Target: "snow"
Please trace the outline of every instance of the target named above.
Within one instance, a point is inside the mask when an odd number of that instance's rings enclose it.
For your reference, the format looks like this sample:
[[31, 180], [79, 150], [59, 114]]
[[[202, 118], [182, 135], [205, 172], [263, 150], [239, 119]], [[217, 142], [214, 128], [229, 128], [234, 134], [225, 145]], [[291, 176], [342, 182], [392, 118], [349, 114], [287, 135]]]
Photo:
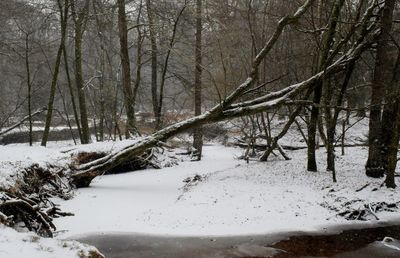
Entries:
[[16, 182], [21, 176], [20, 172], [26, 167], [30, 166], [31, 164], [36, 163], [43, 165], [50, 160], [54, 161], [56, 165], [59, 160], [65, 156], [60, 152], [50, 148], [40, 147], [41, 146], [30, 147], [26, 145], [18, 144], [7, 146], [0, 146], [0, 189], [6, 189], [15, 185]]
[[[217, 236], [234, 235], [265, 234], [286, 231], [318, 231], [329, 226], [363, 224], [369, 225], [377, 221], [371, 215], [368, 222], [349, 221], [336, 214], [348, 208], [356, 209], [381, 202], [398, 203], [400, 199], [399, 189], [388, 189], [382, 185], [383, 179], [372, 179], [365, 176], [364, 167], [367, 156], [367, 147], [353, 147], [345, 149], [346, 155], [340, 156], [340, 148], [336, 151], [337, 184], [333, 183], [330, 172], [325, 171], [325, 150], [321, 147], [317, 152], [319, 173], [306, 172], [306, 149], [286, 152], [292, 159], [288, 161], [272, 156], [268, 162], [247, 161], [236, 159], [242, 155], [242, 149], [224, 146], [215, 143], [204, 147], [202, 162], [192, 162], [182, 156], [178, 165], [169, 166], [170, 156], [176, 155], [176, 151], [167, 150], [161, 156], [164, 169], [151, 169], [123, 174], [102, 176], [95, 178], [90, 187], [76, 190], [74, 199], [66, 201], [55, 200], [63, 211], [73, 212], [76, 216], [59, 218], [54, 221], [58, 231], [57, 238], [62, 239], [95, 233], [137, 233], [184, 236], [198, 236], [213, 235]], [[30, 147], [26, 144], [15, 144], [0, 147], [0, 189], [12, 187], [21, 176], [22, 169], [36, 162], [45, 167], [48, 163], [63, 166], [71, 163], [71, 156], [81, 152], [101, 151], [108, 153], [116, 152], [140, 141], [140, 138], [134, 140], [96, 143], [74, 146], [71, 141], [61, 142], [50, 142], [46, 148], [37, 145]], [[10, 229], [4, 228], [1, 233], [0, 251], [11, 250], [11, 245], [23, 248], [21, 252], [35, 248], [42, 251], [38, 244], [22, 240], [30, 237], [25, 233], [17, 233]], [[368, 120], [362, 120], [349, 129], [346, 135], [346, 143], [360, 144], [366, 141]], [[294, 125], [279, 143], [294, 146], [305, 146], [304, 141]], [[398, 220], [400, 216], [395, 212], [377, 212], [380, 222]], [[272, 128], [274, 136], [278, 133], [284, 124], [283, 120]], [[57, 241], [48, 244], [55, 250]], [[51, 240], [42, 239], [39, 243], [46, 243]], [[400, 185], [398, 176], [396, 184]]]
[[[314, 231], [330, 225], [339, 225], [361, 222], [348, 221], [337, 215], [338, 211], [344, 208], [347, 201], [359, 200], [356, 205], [366, 204], [381, 201], [396, 202], [400, 200], [400, 191], [380, 187], [383, 179], [371, 179], [364, 176], [364, 164], [368, 150], [361, 148], [346, 148], [347, 155], [337, 157], [337, 173], [338, 183], [332, 183], [330, 173], [324, 171], [324, 149], [319, 149], [318, 156], [320, 172], [315, 173], [307, 172], [305, 166], [306, 150], [288, 152], [292, 160], [286, 161], [276, 158], [266, 163], [252, 162], [248, 164], [244, 161], [235, 159], [243, 150], [217, 145], [205, 147], [203, 160], [199, 162], [184, 162], [177, 166], [155, 170], [149, 170], [124, 174], [98, 177], [89, 188], [77, 190], [74, 200], [60, 202], [64, 209], [74, 212], [76, 216], [56, 219], [59, 229], [67, 231], [60, 237], [68, 237], [91, 233], [123, 232], [190, 236], [209, 235], [232, 235], [259, 234], [286, 231]], [[383, 221], [395, 218], [397, 213], [381, 212], [376, 214]], [[200, 175], [202, 180], [190, 183], [190, 187], [184, 187], [188, 177], [192, 178], [196, 175]], [[360, 192], [354, 192], [367, 183], [371, 184]], [[337, 211], [325, 207], [326, 202]], [[370, 224], [376, 219], [371, 218]], [[377, 191], [371, 190], [377, 187]]]
[[66, 257], [71, 258], [75, 257], [77, 258], [88, 257], [93, 252], [98, 252], [96, 248], [74, 241], [69, 240], [69, 241], [46, 238], [42, 238], [33, 233], [21, 233], [0, 224], [0, 257], [15, 258], [27, 257], [32, 258], [55, 258]]
[[14, 186], [18, 179], [21, 179], [21, 173], [23, 169], [35, 163], [39, 164], [41, 166], [45, 166], [50, 163], [56, 166], [66, 167], [71, 161], [71, 156], [81, 152], [104, 152], [106, 153], [115, 152], [119, 150], [135, 143], [139, 139], [135, 139], [131, 140], [119, 141], [96, 142], [85, 145], [78, 145], [76, 146], [70, 141], [49, 142], [47, 147], [40, 146], [39, 143], [35, 143], [31, 148], [28, 144], [12, 144], [5, 146], [0, 146], [0, 189], [7, 189]]

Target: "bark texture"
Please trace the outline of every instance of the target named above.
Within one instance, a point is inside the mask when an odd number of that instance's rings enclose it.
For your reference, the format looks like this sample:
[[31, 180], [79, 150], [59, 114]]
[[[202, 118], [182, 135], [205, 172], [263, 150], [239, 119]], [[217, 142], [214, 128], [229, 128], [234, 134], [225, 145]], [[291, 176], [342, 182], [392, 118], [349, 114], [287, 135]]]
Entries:
[[390, 85], [396, 60], [396, 54], [390, 35], [392, 28], [392, 22], [395, 0], [386, 0], [380, 16], [380, 25], [381, 33], [377, 43], [377, 50], [375, 62], [375, 66], [372, 83], [371, 100], [369, 127], [369, 146], [368, 159], [366, 165], [366, 175], [372, 177], [384, 177], [384, 160], [382, 150], [383, 146], [382, 121], [382, 104], [384, 99], [386, 86]]
[[[196, 33], [195, 56], [195, 75], [194, 94], [195, 116], [201, 115], [202, 99], [202, 82], [201, 78], [202, 74], [202, 0], [196, 0]], [[202, 155], [203, 139], [202, 127], [200, 126], [194, 129], [193, 138], [193, 146], [196, 151], [197, 159], [200, 160]]]
[[126, 17], [125, 4], [125, 0], [118, 0], [118, 26], [119, 34], [120, 50], [120, 54], [122, 70], [122, 79], [124, 99], [124, 104], [127, 116], [126, 134], [126, 138], [130, 138], [131, 135], [137, 134], [137, 131], [135, 121], [135, 100], [133, 97], [133, 93], [131, 85], [130, 62], [128, 48], [128, 34]]

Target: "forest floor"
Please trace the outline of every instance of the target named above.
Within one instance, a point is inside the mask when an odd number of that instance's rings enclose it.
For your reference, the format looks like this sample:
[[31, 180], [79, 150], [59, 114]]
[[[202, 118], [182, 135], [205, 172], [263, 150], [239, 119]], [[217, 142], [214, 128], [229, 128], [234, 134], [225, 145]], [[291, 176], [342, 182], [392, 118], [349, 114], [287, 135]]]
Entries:
[[[76, 189], [71, 200], [54, 199], [64, 211], [73, 212], [75, 216], [55, 219], [58, 239], [73, 238], [90, 234], [127, 233], [179, 236], [233, 236], [297, 231], [318, 232], [337, 225], [373, 225], [377, 222], [392, 222], [399, 221], [400, 193], [399, 189], [388, 189], [382, 185], [383, 179], [374, 179], [366, 177], [364, 173], [364, 166], [367, 156], [367, 147], [353, 147], [345, 148], [345, 155], [340, 155], [340, 147], [336, 151], [337, 184], [332, 182], [331, 173], [325, 170], [325, 151], [323, 147], [317, 151], [319, 172], [306, 172], [306, 149], [286, 151], [291, 160], [286, 161], [280, 157], [272, 156], [268, 162], [247, 161], [237, 158], [243, 154], [243, 149], [225, 146], [215, 142], [209, 142], [203, 149], [204, 158], [199, 162], [193, 162], [186, 156], [178, 154], [185, 150], [173, 149], [166, 149], [158, 155], [162, 169], [149, 169], [121, 174], [100, 176], [94, 180], [89, 188]], [[84, 146], [75, 146], [68, 142], [51, 142], [47, 148], [38, 146], [30, 147], [25, 144], [14, 144], [0, 147], [0, 188], [12, 187], [20, 177], [19, 171], [33, 163], [66, 166], [71, 163], [72, 156], [80, 152], [117, 150], [135, 142], [131, 141], [95, 143]], [[365, 140], [365, 122], [348, 129], [347, 143], [359, 143]], [[13, 257], [8, 244], [13, 241], [14, 231], [0, 229], [0, 251], [9, 251], [9, 257]], [[281, 143], [295, 146], [304, 146], [297, 130], [291, 130]], [[400, 186], [400, 178], [396, 177], [396, 183]], [[20, 241], [22, 247], [27, 241]]]

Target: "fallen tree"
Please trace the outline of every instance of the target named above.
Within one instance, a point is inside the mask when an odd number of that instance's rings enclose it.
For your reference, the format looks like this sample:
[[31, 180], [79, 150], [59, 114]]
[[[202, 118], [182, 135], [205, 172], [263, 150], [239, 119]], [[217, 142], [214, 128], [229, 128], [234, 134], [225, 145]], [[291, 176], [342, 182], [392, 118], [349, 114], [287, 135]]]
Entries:
[[212, 123], [258, 113], [264, 111], [273, 109], [281, 106], [297, 97], [306, 90], [312, 90], [315, 84], [326, 76], [346, 70], [348, 64], [358, 59], [362, 53], [366, 50], [375, 39], [378, 34], [374, 26], [369, 26], [369, 33], [361, 34], [359, 38], [350, 49], [322, 71], [301, 82], [289, 86], [279, 91], [273, 92], [251, 100], [236, 103], [255, 83], [257, 79], [257, 73], [259, 65], [273, 47], [282, 33], [285, 27], [297, 22], [300, 17], [301, 17], [315, 0], [308, 0], [297, 10], [293, 16], [287, 16], [281, 19], [278, 24], [276, 30], [256, 57], [253, 62], [251, 71], [247, 79], [222, 101], [211, 109], [200, 115], [172, 125], [160, 130], [128, 147], [99, 159], [74, 167], [70, 178], [72, 183], [78, 187], [88, 187], [93, 178], [119, 165], [132, 159], [169, 138], [175, 135], [205, 124]]

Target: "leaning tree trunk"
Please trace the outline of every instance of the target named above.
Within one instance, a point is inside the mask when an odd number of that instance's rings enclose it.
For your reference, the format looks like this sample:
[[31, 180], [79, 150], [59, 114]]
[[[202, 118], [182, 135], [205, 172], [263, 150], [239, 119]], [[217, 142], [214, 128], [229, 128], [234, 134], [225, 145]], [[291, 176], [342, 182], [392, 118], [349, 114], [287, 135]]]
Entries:
[[[79, 166], [75, 168], [75, 172], [71, 174], [71, 181], [78, 187], [84, 187], [89, 185], [92, 179], [117, 166], [120, 164], [128, 162], [148, 149], [158, 145], [161, 142], [173, 136], [205, 124], [214, 123], [225, 120], [250, 115], [277, 108], [285, 104], [305, 90], [313, 87], [318, 80], [325, 76], [342, 71], [348, 66], [346, 64], [355, 58], [357, 59], [362, 52], [356, 51], [349, 58], [341, 59], [331, 66], [319, 73], [302, 82], [288, 87], [280, 91], [271, 93], [257, 99], [251, 101], [234, 104], [232, 102], [236, 100], [248, 89], [253, 85], [256, 79], [256, 69], [259, 64], [258, 60], [265, 57], [264, 53], [268, 53], [268, 51], [257, 56], [253, 65], [252, 71], [249, 77], [228, 97], [224, 103], [217, 105], [208, 111], [198, 116], [167, 127], [154, 133], [151, 135], [142, 139], [134, 144], [123, 149], [115, 153], [112, 153], [104, 157], [88, 163]], [[358, 51], [365, 48], [357, 48]]]
[[11, 126], [0, 131], [0, 136], [5, 134], [20, 126], [26, 121], [33, 118], [34, 117], [42, 113], [46, 110], [46, 107], [42, 107], [34, 112], [31, 112], [31, 114], [29, 114]]
[[254, 114], [279, 107], [294, 99], [302, 92], [314, 86], [316, 82], [327, 76], [347, 69], [348, 63], [359, 58], [362, 53], [368, 48], [375, 39], [377, 34], [375, 31], [366, 37], [334, 62], [334, 63], [322, 71], [316, 74], [304, 81], [287, 87], [279, 91], [271, 93], [265, 95], [251, 100], [238, 103], [234, 103], [253, 86], [256, 80], [258, 68], [261, 62], [274, 46], [287, 25], [297, 21], [304, 13], [314, 0], [309, 0], [292, 16], [287, 16], [279, 21], [277, 28], [273, 34], [253, 61], [251, 71], [247, 79], [225, 98], [224, 102], [218, 104], [209, 110], [198, 116], [167, 127], [150, 135], [140, 140], [134, 144], [123, 149], [91, 162], [77, 166], [71, 176], [71, 181], [78, 187], [83, 187], [88, 186], [93, 178], [117, 166], [122, 163], [128, 162], [148, 149], [155, 146], [161, 141], [163, 141], [175, 135], [208, 123], [213, 123], [242, 116]]
[[172, 35], [169, 42], [168, 48], [162, 69], [160, 85], [158, 101], [157, 112], [155, 116], [156, 118], [156, 127], [155, 125], [156, 130], [160, 129], [162, 126], [162, 118], [163, 114], [162, 113], [164, 98], [164, 90], [169, 62], [171, 52], [175, 43], [175, 39], [178, 27], [178, 24], [183, 12], [186, 8], [186, 3], [180, 11], [177, 17], [174, 22], [173, 28]]
[[[223, 103], [217, 105], [208, 111], [198, 116], [170, 126], [156, 132], [133, 145], [127, 147], [119, 152], [110, 154], [103, 158], [79, 166], [75, 172], [71, 177], [71, 181], [78, 187], [84, 187], [89, 185], [93, 178], [114, 167], [133, 158], [147, 149], [156, 146], [159, 142], [169, 138], [175, 135], [204, 124], [223, 120], [248, 114], [257, 113], [262, 111], [267, 108], [275, 107], [283, 103], [287, 98], [292, 97], [300, 93], [304, 88], [308, 87], [323, 76], [324, 71], [303, 82], [287, 88], [279, 92], [268, 95], [258, 100], [264, 104], [257, 104], [260, 102], [248, 102], [243, 105], [233, 105], [234, 101], [241, 97], [254, 83], [257, 77], [259, 65], [274, 46], [286, 26], [295, 22], [303, 15], [314, 0], [307, 0], [303, 6], [301, 6], [293, 16], [287, 16], [280, 20], [275, 31], [262, 49], [253, 61], [252, 68], [248, 78], [229, 95], [228, 95]], [[338, 60], [335, 67], [325, 70], [331, 72], [343, 69], [343, 64], [344, 60]], [[267, 100], [281, 98], [279, 102], [275, 101], [271, 104]]]

